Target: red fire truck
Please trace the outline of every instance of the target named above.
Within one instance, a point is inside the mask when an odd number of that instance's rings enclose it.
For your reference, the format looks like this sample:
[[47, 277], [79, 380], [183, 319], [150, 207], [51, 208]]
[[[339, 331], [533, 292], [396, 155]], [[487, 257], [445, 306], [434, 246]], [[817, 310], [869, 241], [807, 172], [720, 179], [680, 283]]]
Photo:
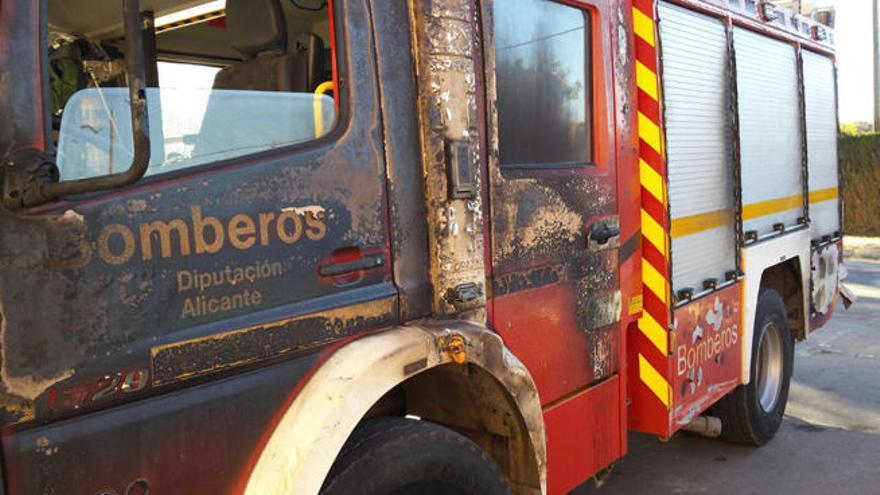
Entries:
[[629, 429], [667, 438], [684, 429], [758, 447], [774, 437], [786, 407], [795, 345], [824, 324], [847, 291], [842, 287], [841, 208], [838, 174], [834, 32], [826, 26], [762, 0], [1, 0], [0, 5], [0, 316], [0, 402], [3, 489], [9, 494], [278, 494], [565, 493], [608, 470], [625, 453]]

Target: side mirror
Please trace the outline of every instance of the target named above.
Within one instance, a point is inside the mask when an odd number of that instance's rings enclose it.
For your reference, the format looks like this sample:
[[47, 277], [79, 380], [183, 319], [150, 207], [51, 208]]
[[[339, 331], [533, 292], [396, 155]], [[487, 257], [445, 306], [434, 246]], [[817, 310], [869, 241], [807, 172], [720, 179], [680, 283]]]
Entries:
[[145, 175], [150, 161], [150, 143], [146, 93], [145, 61], [140, 6], [139, 0], [122, 0], [126, 43], [126, 62], [128, 73], [133, 145], [133, 156], [131, 166], [124, 172], [97, 177], [58, 182], [56, 170], [46, 174], [46, 156], [34, 150], [20, 154], [25, 160], [8, 159], [3, 165], [3, 203], [7, 208], [16, 209], [44, 204], [64, 196], [109, 190], [133, 184]]

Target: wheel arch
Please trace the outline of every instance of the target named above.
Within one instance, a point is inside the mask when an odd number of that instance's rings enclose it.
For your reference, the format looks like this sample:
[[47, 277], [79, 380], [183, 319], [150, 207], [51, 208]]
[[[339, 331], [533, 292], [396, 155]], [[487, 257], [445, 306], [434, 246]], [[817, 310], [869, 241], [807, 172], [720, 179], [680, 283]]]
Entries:
[[743, 384], [750, 382], [750, 376], [753, 340], [755, 332], [754, 328], [758, 299], [762, 288], [770, 288], [779, 291], [785, 303], [791, 331], [794, 337], [800, 340], [806, 337], [809, 313], [810, 262], [811, 258], [809, 229], [802, 229], [744, 247], [741, 252], [745, 279], [743, 297], [744, 310], [742, 323], [743, 333], [741, 380]]
[[802, 261], [798, 258], [793, 258], [768, 268], [763, 272], [760, 285], [760, 289], [771, 289], [776, 291], [781, 297], [784, 303], [789, 325], [789, 329], [796, 340], [805, 340], [807, 333], [807, 326], [805, 300], [805, 292], [801, 275], [801, 265]]
[[[464, 322], [452, 322], [444, 324], [426, 324], [398, 327], [358, 339], [336, 350], [314, 373], [281, 417], [258, 456], [245, 485], [245, 495], [267, 495], [297, 493], [318, 493], [341, 448], [362, 419], [395, 409], [401, 391], [406, 403], [406, 413], [446, 426], [472, 439], [493, 458], [508, 478], [514, 493], [544, 493], [546, 489], [546, 451], [543, 418], [535, 384], [525, 367], [504, 345], [498, 336], [484, 327]], [[465, 342], [463, 362], [457, 364], [446, 347], [451, 336], [461, 336]]]

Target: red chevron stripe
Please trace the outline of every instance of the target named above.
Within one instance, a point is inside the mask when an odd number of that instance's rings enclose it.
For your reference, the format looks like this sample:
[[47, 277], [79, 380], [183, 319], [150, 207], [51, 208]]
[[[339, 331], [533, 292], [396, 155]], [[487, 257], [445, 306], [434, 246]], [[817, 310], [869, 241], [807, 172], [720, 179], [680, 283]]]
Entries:
[[654, 14], [654, 0], [633, 0], [633, 6], [639, 10], [645, 15], [653, 20], [655, 19]]
[[665, 161], [662, 156], [658, 153], [649, 145], [640, 139], [639, 144], [639, 150], [640, 148], [639, 156], [659, 174], [665, 179]]
[[656, 347], [642, 332], [638, 332], [636, 339], [635, 338], [638, 350], [648, 361], [664, 378], [669, 379], [669, 357], [661, 353]]
[[659, 324], [665, 328], [668, 326], [669, 318], [669, 311], [667, 306], [647, 287], [643, 285], [643, 309], [653, 317]]
[[[641, 256], [652, 266], [662, 275], [664, 279], [669, 279], [668, 270], [669, 263], [652, 244], [648, 253]], [[650, 241], [644, 244], [651, 245]]]
[[649, 192], [646, 189], [642, 188], [642, 206], [649, 215], [663, 227], [668, 230], [667, 221], [668, 223], [667, 215], [667, 211], [663, 204]]
[[660, 106], [651, 96], [639, 89], [638, 92], [638, 105], [639, 111], [657, 125], [661, 121], [660, 114]]
[[644, 65], [656, 73], [657, 69], [656, 49], [640, 38], [636, 35], [635, 47], [636, 59]]

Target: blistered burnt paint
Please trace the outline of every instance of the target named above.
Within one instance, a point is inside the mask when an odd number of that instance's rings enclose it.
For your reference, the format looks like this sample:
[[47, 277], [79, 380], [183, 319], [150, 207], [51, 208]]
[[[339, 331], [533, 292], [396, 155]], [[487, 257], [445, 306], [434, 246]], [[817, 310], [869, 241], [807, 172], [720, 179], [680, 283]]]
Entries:
[[280, 410], [284, 408], [290, 396], [320, 362], [320, 353], [313, 353], [246, 373], [204, 383], [198, 387], [187, 387], [172, 394], [145, 398], [123, 407], [115, 407], [67, 421], [56, 421], [9, 433], [4, 438], [4, 480], [9, 494], [74, 494], [95, 495], [104, 493], [125, 494], [127, 486], [137, 479], [147, 479], [152, 493], [181, 494], [216, 493], [233, 494], [247, 472], [252, 453], [259, 450], [266, 430]]
[[685, 426], [714, 403], [739, 385], [743, 338], [741, 325], [742, 315], [741, 287], [736, 284], [675, 310], [673, 324], [674, 339], [670, 359], [673, 393], [673, 431]]
[[[82, 215], [68, 209], [64, 214], [27, 217], [22, 217], [1, 212], [0, 259], [0, 350], [2, 354], [2, 367], [0, 373], [0, 405], [4, 412], [4, 422], [33, 419], [34, 400], [55, 384], [73, 376], [77, 364], [89, 350], [91, 339], [103, 339], [107, 332], [107, 322], [102, 313], [108, 302], [109, 286], [107, 279], [82, 280], [65, 274], [81, 269], [92, 261], [93, 250], [88, 240], [86, 224]], [[73, 323], [88, 329], [88, 335], [69, 334], [63, 323]], [[68, 319], [74, 315], [78, 318], [74, 321]]]
[[[594, 163], [557, 169], [502, 168], [500, 159], [493, 23], [493, 2], [483, 2], [483, 59], [485, 67], [485, 103], [488, 134], [488, 178], [490, 195], [493, 294], [497, 299], [494, 316], [498, 330], [535, 375], [545, 404], [577, 389], [607, 378], [619, 370], [619, 323], [621, 316], [618, 256], [620, 242], [616, 237], [603, 245], [590, 241], [589, 233], [601, 223], [613, 228], [618, 227], [613, 129], [615, 122], [609, 109], [612, 104], [609, 44], [604, 41], [594, 45], [592, 138]], [[601, 33], [599, 39], [607, 38], [607, 8], [602, 3], [591, 13], [593, 29]], [[566, 361], [552, 370], [548, 370], [548, 353], [565, 353]], [[540, 345], [528, 336], [540, 336]], [[541, 304], [540, 308], [529, 306], [529, 301]]]
[[152, 348], [153, 382], [156, 386], [258, 362], [290, 353], [309, 351], [350, 336], [359, 329], [389, 326], [393, 321], [395, 298], [387, 298], [271, 323]]
[[[2, 383], [0, 395], [4, 426], [32, 419], [39, 421], [75, 416], [178, 384], [182, 379], [235, 369], [307, 351], [362, 330], [396, 322], [396, 305], [384, 304], [385, 315], [369, 310], [359, 319], [346, 307], [391, 298], [395, 291], [388, 263], [344, 277], [320, 277], [317, 268], [331, 262], [336, 249], [352, 247], [390, 261], [386, 216], [384, 153], [369, 20], [363, 2], [351, 2], [346, 9], [345, 77], [339, 93], [344, 100], [337, 128], [320, 141], [292, 150], [274, 150], [261, 155], [145, 179], [137, 186], [47, 207], [29, 213], [0, 212], [0, 304], [2, 311]], [[153, 368], [153, 348], [167, 349], [148, 386], [125, 395], [115, 388], [103, 402], [94, 400], [106, 378]], [[264, 329], [213, 340], [208, 348], [174, 345], [240, 329]], [[218, 245], [215, 227], [201, 228], [207, 223], [221, 224], [226, 239]], [[286, 332], [271, 325], [295, 319]], [[194, 283], [208, 275], [210, 284]], [[235, 225], [244, 238], [230, 233]]]
[[[479, 193], [470, 199], [451, 199], [446, 149], [451, 141], [468, 147], [477, 192], [482, 186], [476, 95], [477, 91], [474, 58], [474, 31], [475, 13], [471, 0], [413, 0], [411, 4], [417, 78], [419, 91], [419, 110], [422, 132], [422, 146], [430, 260], [430, 275], [433, 288], [434, 313], [446, 315], [465, 309], [479, 309], [473, 316], [482, 321], [486, 297], [484, 283], [483, 206]], [[469, 283], [477, 284], [479, 295], [465, 305], [451, 303], [446, 295], [457, 286]]]

